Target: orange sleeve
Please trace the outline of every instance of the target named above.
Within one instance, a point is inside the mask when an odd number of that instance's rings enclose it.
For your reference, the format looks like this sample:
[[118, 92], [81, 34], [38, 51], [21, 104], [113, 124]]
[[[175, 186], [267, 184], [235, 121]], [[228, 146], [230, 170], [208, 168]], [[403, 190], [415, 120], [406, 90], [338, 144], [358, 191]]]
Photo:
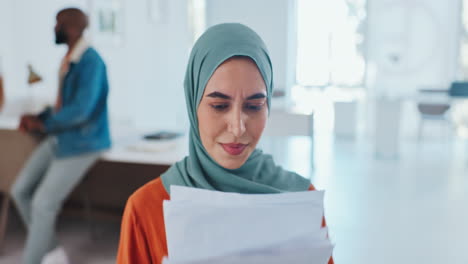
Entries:
[[131, 264], [135, 263], [142, 264], [151, 263], [151, 256], [145, 234], [142, 229], [138, 222], [131, 198], [130, 198], [127, 203], [122, 220], [121, 231], [118, 251], [117, 260], [117, 264]]
[[122, 221], [120, 239], [117, 260], [117, 264], [161, 264], [163, 257], [168, 255], [163, 212], [163, 201], [171, 199], [165, 190], [161, 180], [158, 178], [141, 187], [131, 195], [127, 202]]
[[[326, 227], [326, 221], [324, 216], [323, 215], [322, 222], [322, 227]], [[329, 260], [328, 264], [334, 264], [333, 256], [331, 256]], [[311, 184], [309, 188], [309, 191], [313, 191], [316, 190], [314, 186]]]

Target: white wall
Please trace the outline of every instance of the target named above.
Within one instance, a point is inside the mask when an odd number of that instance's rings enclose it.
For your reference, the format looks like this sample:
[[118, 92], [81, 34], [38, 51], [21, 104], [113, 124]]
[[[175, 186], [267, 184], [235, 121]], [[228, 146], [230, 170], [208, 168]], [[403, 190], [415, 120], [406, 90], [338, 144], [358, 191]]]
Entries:
[[18, 1], [0, 1], [0, 9], [3, 14], [0, 17], [1, 30], [0, 35], [0, 50], [3, 61], [3, 65], [5, 81], [6, 96], [10, 98], [19, 95], [24, 95], [28, 93], [30, 89], [27, 85], [27, 64], [31, 63], [44, 79], [43, 83], [37, 86], [32, 87], [37, 92], [44, 92], [49, 95], [55, 92], [59, 59], [64, 49], [53, 44], [53, 28], [55, 17], [55, 9], [53, 4], [45, 5], [40, 1], [16, 0]]
[[113, 113], [121, 119], [131, 120], [136, 126], [143, 128], [182, 129], [186, 126], [186, 118], [185, 101], [183, 89], [183, 80], [190, 47], [187, 17], [186, 0], [168, 1], [164, 20], [155, 22], [148, 18], [147, 1], [142, 0], [136, 1], [126, 0], [124, 7], [125, 22], [124, 37], [122, 43], [118, 46], [95, 43], [97, 47], [106, 59], [111, 77], [111, 83], [113, 90], [110, 101]]
[[11, 42], [5, 40], [12, 35], [12, 28], [11, 24], [12, 18], [10, 10], [12, 10], [12, 6], [13, 2], [11, 1], [0, 1], [0, 68], [3, 72], [4, 68], [5, 60], [7, 59], [6, 55], [7, 51], [11, 51]]
[[[185, 129], [187, 125], [185, 102], [182, 84], [191, 43], [188, 28], [186, 0], [166, 1], [164, 19], [153, 21], [148, 14], [148, 0], [123, 0], [123, 36], [120, 44], [104, 41], [94, 31], [86, 32], [94, 47], [100, 52], [107, 64], [110, 84], [110, 109], [112, 120], [145, 129]], [[57, 73], [60, 61], [67, 48], [55, 45], [53, 30], [57, 11], [67, 6], [78, 6], [92, 14], [95, 6], [93, 1], [33, 0], [17, 0], [13, 1], [0, 1], [0, 54], [4, 71], [7, 100], [30, 94], [27, 84], [27, 63], [31, 62], [39, 74], [45, 79], [34, 88], [34, 94], [47, 97], [52, 103], [55, 97], [57, 84]]]
[[294, 1], [276, 0], [239, 0], [235, 1], [229, 0], [207, 0], [206, 6], [207, 26], [211, 26], [216, 24], [230, 22], [237, 22], [242, 23], [250, 27], [258, 33], [265, 42], [269, 50], [273, 65], [275, 88], [277, 90], [284, 90], [291, 87], [295, 81], [294, 72], [294, 62], [290, 61], [293, 59], [291, 48], [296, 40], [289, 35], [294, 29]]

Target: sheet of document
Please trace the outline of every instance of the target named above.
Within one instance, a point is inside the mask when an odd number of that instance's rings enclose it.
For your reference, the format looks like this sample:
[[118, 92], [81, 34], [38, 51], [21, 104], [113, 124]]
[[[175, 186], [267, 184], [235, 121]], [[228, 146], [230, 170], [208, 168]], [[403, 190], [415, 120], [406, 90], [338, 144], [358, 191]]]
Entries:
[[[310, 257], [314, 254], [331, 254], [332, 247], [326, 236], [326, 229], [321, 228], [323, 213], [323, 191], [315, 191], [275, 194], [247, 194], [227, 193], [183, 187], [171, 186], [171, 201], [164, 201], [164, 214], [170, 263], [190, 263], [197, 260], [212, 260], [216, 262], [220, 257], [225, 261], [235, 261], [221, 263], [236, 263], [242, 257], [242, 263], [260, 263], [258, 259], [281, 259], [281, 261], [295, 261], [291, 258]], [[308, 233], [310, 239], [302, 242], [305, 247], [301, 249], [299, 239]], [[257, 249], [270, 249], [261, 251]]]
[[283, 264], [287, 263], [302, 264], [327, 264], [332, 252], [333, 246], [331, 245], [324, 245], [320, 246], [296, 249], [292, 249], [287, 251], [278, 252], [274, 251], [266, 252], [262, 251], [250, 254], [226, 256], [204, 260], [188, 261], [183, 262], [164, 259], [163, 264]]
[[256, 203], [269, 203], [273, 204], [284, 203], [309, 202], [317, 203], [323, 206], [324, 191], [315, 191], [293, 192], [274, 194], [244, 194], [215, 191], [179, 186], [171, 186], [171, 201], [190, 201], [200, 203], [215, 204], [219, 204], [223, 206], [227, 206], [233, 204], [238, 205], [242, 205]]
[[236, 263], [249, 264], [264, 264], [276, 263], [281, 264], [287, 263], [302, 264], [308, 264], [312, 263], [317, 264], [326, 264], [328, 261], [332, 253], [333, 247], [330, 242], [326, 239], [326, 229], [322, 229], [316, 234], [307, 234], [302, 236], [282, 243], [278, 245], [274, 245], [270, 247], [262, 248], [252, 249], [234, 254], [215, 258], [191, 261], [176, 261], [167, 259], [164, 259], [163, 264], [212, 264], [232, 264]]

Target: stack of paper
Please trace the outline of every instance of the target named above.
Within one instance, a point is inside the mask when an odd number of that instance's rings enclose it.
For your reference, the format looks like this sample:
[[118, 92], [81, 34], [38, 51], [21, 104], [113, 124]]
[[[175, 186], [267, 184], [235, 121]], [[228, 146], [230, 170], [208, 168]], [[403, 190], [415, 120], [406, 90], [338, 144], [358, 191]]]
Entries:
[[323, 212], [323, 191], [313, 191], [272, 194], [246, 194], [228, 193], [176, 186], [171, 186], [171, 201], [164, 201], [164, 214], [169, 258], [164, 260], [164, 264], [231, 263], [326, 263], [331, 255], [333, 247], [327, 237], [327, 230], [321, 227]]

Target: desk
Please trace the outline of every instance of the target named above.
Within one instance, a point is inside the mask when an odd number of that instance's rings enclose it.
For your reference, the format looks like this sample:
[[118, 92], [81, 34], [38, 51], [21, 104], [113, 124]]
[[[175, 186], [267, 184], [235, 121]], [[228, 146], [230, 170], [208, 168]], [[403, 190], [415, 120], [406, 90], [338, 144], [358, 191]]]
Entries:
[[142, 164], [167, 166], [171, 165], [188, 155], [188, 137], [183, 137], [172, 140], [163, 140], [159, 141], [145, 140], [143, 138], [144, 133], [137, 133], [129, 137], [131, 139], [129, 140], [114, 141], [114, 145], [110, 150], [103, 153], [100, 160], [102, 161], [127, 163]]
[[314, 116], [312, 111], [306, 112], [299, 111], [292, 109], [272, 108], [270, 112], [268, 121], [262, 136], [270, 137], [273, 136], [278, 136], [282, 137], [289, 136], [313, 136]]

